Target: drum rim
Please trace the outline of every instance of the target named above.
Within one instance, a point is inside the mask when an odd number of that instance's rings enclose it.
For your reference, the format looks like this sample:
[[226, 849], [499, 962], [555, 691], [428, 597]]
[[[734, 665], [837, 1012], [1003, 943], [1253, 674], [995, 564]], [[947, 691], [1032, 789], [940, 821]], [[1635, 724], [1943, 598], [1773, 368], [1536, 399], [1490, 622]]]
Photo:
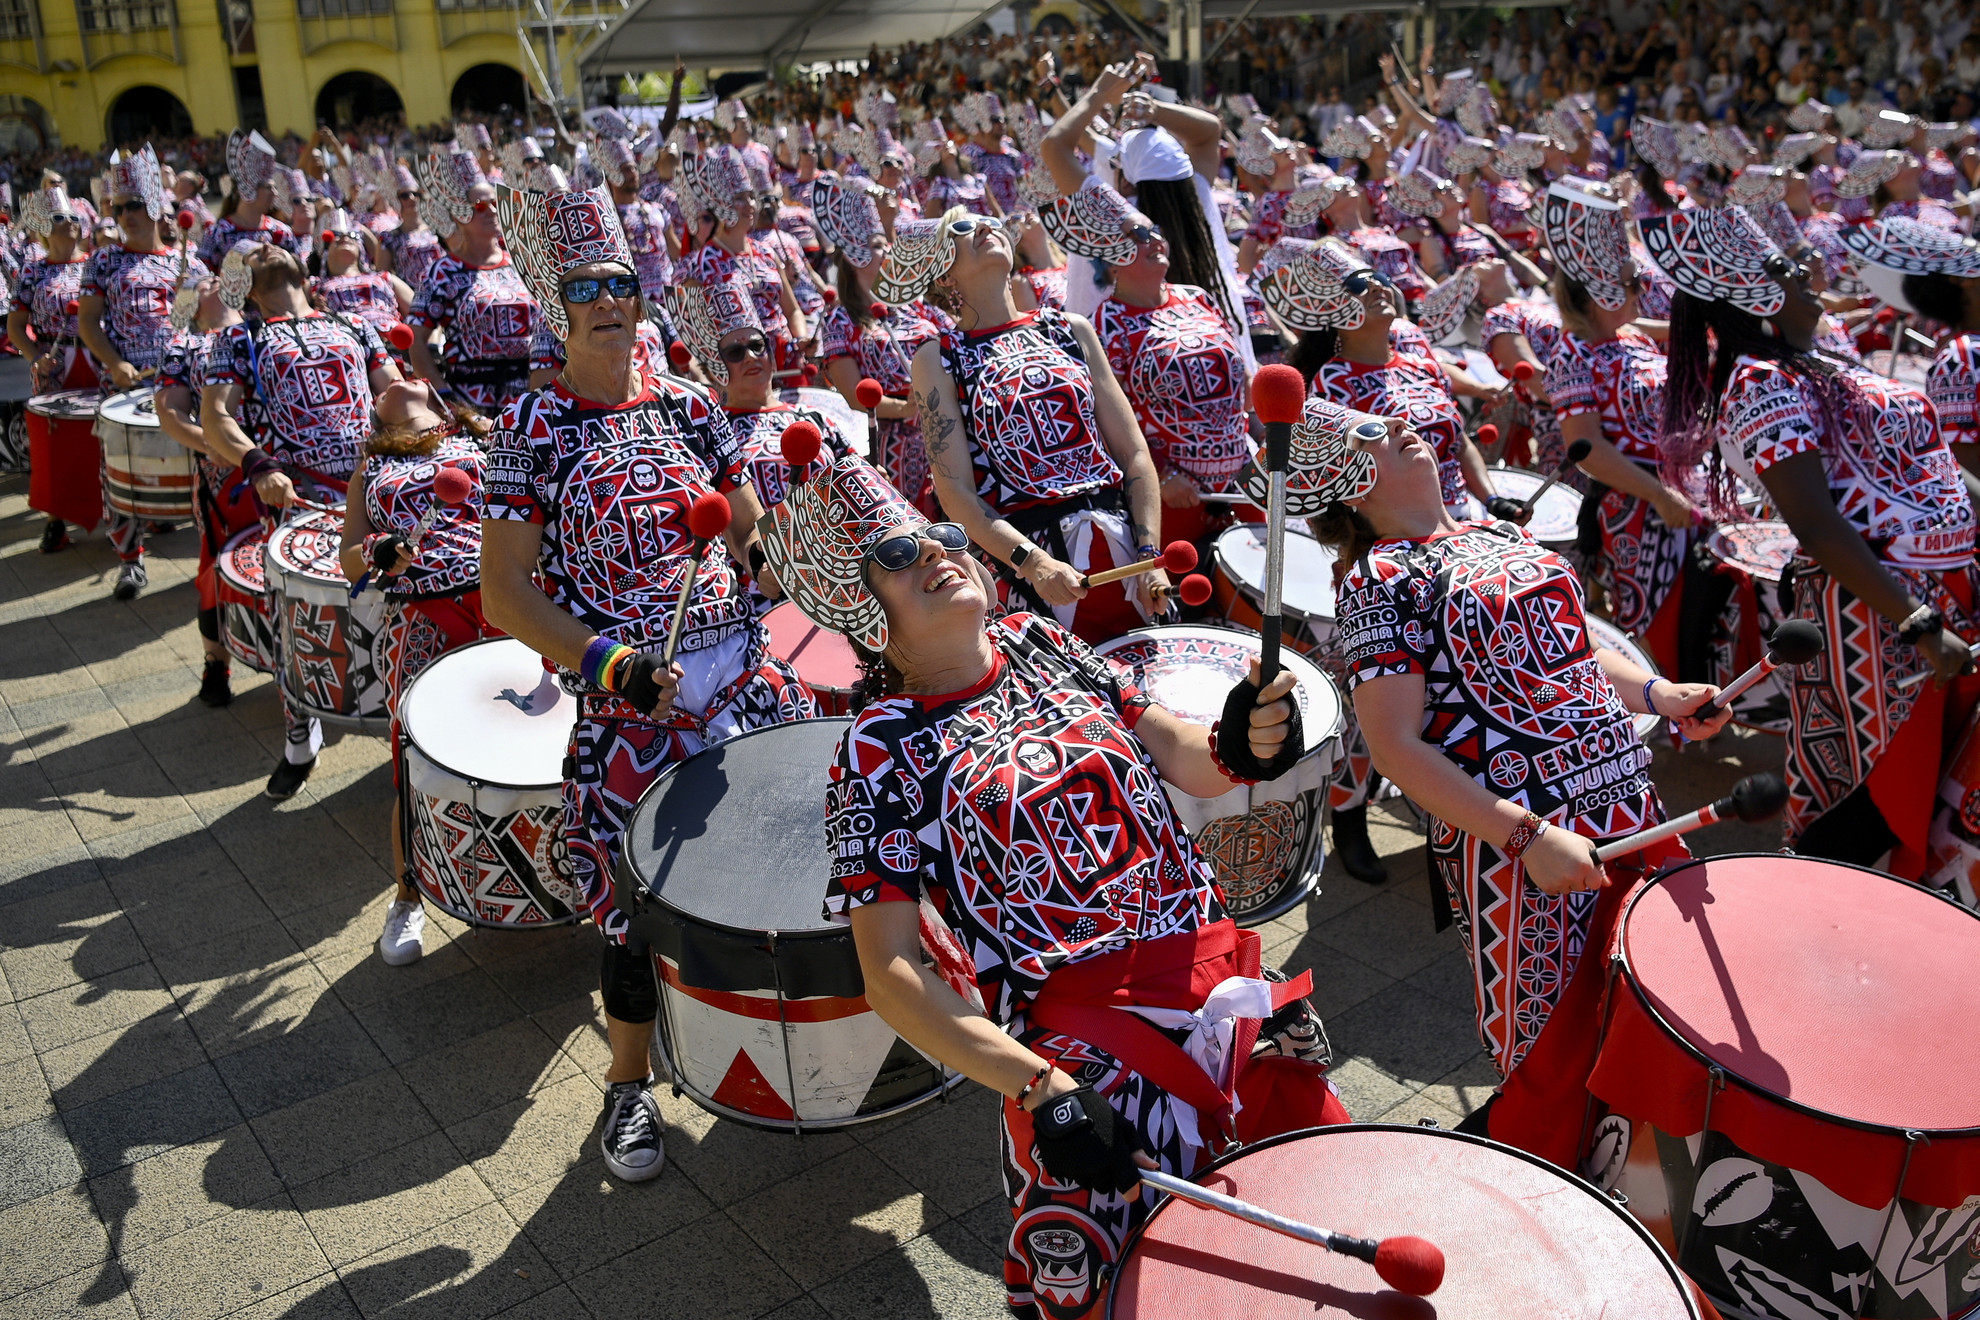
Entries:
[[[276, 548], [287, 533], [306, 531], [326, 531], [319, 528], [303, 526], [295, 522], [284, 522], [272, 530], [263, 542], [264, 577], [269, 582], [269, 591], [287, 593], [274, 582], [277, 576], [342, 588], [347, 592], [351, 584], [339, 565], [338, 576], [332, 577], [312, 572], [307, 566], [286, 564], [275, 553]], [[377, 586], [368, 586], [367, 591], [378, 591]]]
[[155, 398], [155, 387], [140, 387], [129, 390], [117, 392], [102, 397], [98, 404], [96, 415], [117, 425], [142, 430], [157, 430], [163, 428], [155, 410], [149, 420], [129, 420], [109, 414], [106, 410], [112, 403], [120, 403], [140, 394], [148, 398]]
[[[1426, 1135], [1486, 1147], [1511, 1156], [1553, 1174], [1576, 1186], [1615, 1215], [1652, 1252], [1653, 1258], [1662, 1265], [1693, 1320], [1703, 1320], [1689, 1279], [1646, 1227], [1626, 1207], [1573, 1171], [1567, 1170], [1540, 1157], [1496, 1141], [1451, 1129], [1405, 1124], [1352, 1122], [1299, 1129], [1259, 1140], [1215, 1158], [1188, 1179], [1201, 1186], [1203, 1177], [1252, 1153], [1281, 1144], [1322, 1134], [1380, 1132]], [[1178, 1198], [1169, 1196], [1142, 1220], [1123, 1243], [1108, 1282], [1107, 1320], [1114, 1320], [1120, 1274], [1146, 1231]]]
[[[1261, 638], [1261, 632], [1227, 621], [1221, 624], [1198, 622], [1150, 625], [1130, 630], [1093, 648], [1096, 655], [1106, 657], [1101, 648], [1131, 638], [1189, 631], [1226, 632], [1247, 638]], [[1330, 730], [1318, 740], [1316, 750], [1303, 754], [1301, 761], [1323, 749], [1327, 742], [1341, 738], [1347, 720], [1350, 698], [1316, 660], [1291, 648], [1281, 648], [1282, 667], [1289, 656], [1297, 659], [1316, 671], [1333, 690], [1339, 710]], [[1308, 738], [1313, 739], [1312, 731], [1306, 731]]]
[[[439, 760], [428, 748], [418, 742], [402, 715], [400, 721], [400, 737], [406, 745], [417, 748], [427, 760], [447, 771], [480, 786], [518, 791], [547, 788], [552, 782], [563, 783], [561, 774], [556, 781], [525, 783], [472, 776]], [[402, 711], [409, 705], [413, 694], [445, 657], [493, 644], [511, 642], [521, 645], [529, 654], [541, 656], [512, 635], [480, 639], [449, 649], [426, 666], [407, 688], [400, 702]], [[573, 727], [580, 716], [574, 712]], [[574, 706], [578, 699], [571, 697]], [[497, 926], [501, 930], [509, 927]]]
[[1919, 891], [1943, 903], [1956, 912], [1980, 922], [1980, 915], [1940, 891], [1866, 866], [1785, 852], [1731, 852], [1693, 858], [1661, 870], [1641, 884], [1627, 901], [1616, 925], [1615, 954], [1621, 977], [1643, 1011], [1671, 1041], [1706, 1068], [1713, 1069], [1750, 1092], [1801, 1115], [1859, 1131], [1902, 1138], [1913, 1131], [1926, 1137], [1969, 1138], [1980, 1134], [1980, 1125], [1966, 1128], [1901, 1128], [1844, 1117], [1810, 1106], [1763, 1087], [1712, 1059], [1672, 1026], [1646, 996], [1629, 957], [1628, 938], [1629, 923], [1637, 904], [1649, 895], [1652, 889], [1677, 872], [1714, 862], [1748, 859], [1793, 860], [1852, 870]]
[[[1209, 567], [1220, 570], [1225, 568], [1227, 561], [1222, 549], [1224, 541], [1235, 534], [1247, 533], [1255, 537], [1263, 537], [1265, 524], [1238, 521], [1220, 532], [1210, 540]], [[1330, 586], [1336, 613], [1332, 615], [1313, 614], [1295, 607], [1281, 598], [1282, 617], [1313, 626], [1339, 627], [1339, 592]], [[1338, 561], [1338, 547], [1321, 542], [1295, 520], [1288, 520], [1287, 525], [1288, 545], [1303, 541], [1323, 551], [1334, 561]], [[1251, 589], [1250, 584], [1227, 574], [1233, 589], [1241, 596]], [[1194, 624], [1146, 626], [1203, 626]], [[1262, 599], [1256, 606], [1262, 615]], [[1227, 626], [1238, 627], [1234, 621]], [[1262, 584], [1256, 589], [1262, 594]]]
[[[728, 934], [761, 937], [771, 933], [771, 928], [737, 927], [687, 911], [654, 891], [631, 868], [631, 847], [624, 846], [613, 868], [614, 899], [622, 891], [637, 902], [643, 890], [646, 900], [665, 912], [671, 918]], [[760, 727], [710, 745], [663, 768], [636, 803], [627, 818], [622, 838], [629, 838], [645, 806], [663, 783], [671, 783], [684, 769], [708, 753], [731, 748], [743, 741], [795, 725], [829, 723], [843, 724], [840, 741], [858, 717], [849, 715], [787, 721]], [[832, 923], [825, 926], [798, 930], [775, 930], [777, 940], [815, 940], [850, 937], [850, 925]]]

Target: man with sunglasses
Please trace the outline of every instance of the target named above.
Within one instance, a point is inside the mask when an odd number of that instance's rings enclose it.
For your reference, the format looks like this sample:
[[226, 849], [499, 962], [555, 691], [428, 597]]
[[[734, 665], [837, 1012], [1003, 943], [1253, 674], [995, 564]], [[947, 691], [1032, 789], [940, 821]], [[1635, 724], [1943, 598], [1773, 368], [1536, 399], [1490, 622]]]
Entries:
[[[100, 363], [100, 374], [113, 390], [131, 390], [157, 371], [164, 348], [171, 338], [170, 312], [180, 283], [183, 256], [167, 244], [160, 222], [168, 204], [155, 156], [149, 144], [137, 152], [112, 157], [108, 202], [123, 235], [121, 245], [95, 250], [85, 267], [79, 296], [78, 327], [83, 343]], [[143, 526], [135, 517], [112, 510], [105, 504], [108, 533], [121, 562], [112, 597], [128, 602], [148, 585]], [[193, 258], [183, 268], [193, 277], [209, 274], [204, 264]]]

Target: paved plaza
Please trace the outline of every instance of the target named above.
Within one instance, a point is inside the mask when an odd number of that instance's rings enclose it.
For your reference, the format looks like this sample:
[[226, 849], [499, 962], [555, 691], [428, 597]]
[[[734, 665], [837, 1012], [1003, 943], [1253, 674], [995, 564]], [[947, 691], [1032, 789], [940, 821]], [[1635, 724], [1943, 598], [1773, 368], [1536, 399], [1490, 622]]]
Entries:
[[[278, 805], [260, 792], [282, 743], [281, 715], [270, 680], [238, 669], [230, 708], [199, 705], [193, 531], [154, 539], [149, 592], [130, 605], [109, 600], [116, 560], [99, 534], [45, 558], [20, 476], [0, 478], [0, 1317], [215, 1318], [668, 1316], [670, 1320], [1004, 1317], [998, 1264], [1009, 1219], [998, 1185], [991, 1096], [977, 1087], [882, 1124], [794, 1140], [716, 1120], [660, 1087], [668, 1165], [661, 1179], [630, 1187], [607, 1176], [596, 1143], [606, 1051], [591, 928], [496, 934], [431, 917], [425, 959], [403, 970], [382, 966], [374, 947], [388, 899], [391, 775], [385, 739], [333, 734], [305, 791]], [[1455, 929], [1433, 933], [1419, 833], [1382, 810], [1372, 831], [1393, 879], [1373, 889], [1329, 866], [1317, 898], [1265, 930], [1268, 959], [1313, 972], [1344, 1098], [1357, 1118], [1454, 1124], [1487, 1096], [1492, 1074], [1475, 1036], [1467, 967]], [[1752, 769], [1779, 769], [1780, 741], [1736, 732], [1681, 754], [1660, 747], [1656, 775], [1674, 812], [1700, 805]], [[1702, 851], [1775, 847], [1776, 828], [1726, 825], [1693, 836]]]

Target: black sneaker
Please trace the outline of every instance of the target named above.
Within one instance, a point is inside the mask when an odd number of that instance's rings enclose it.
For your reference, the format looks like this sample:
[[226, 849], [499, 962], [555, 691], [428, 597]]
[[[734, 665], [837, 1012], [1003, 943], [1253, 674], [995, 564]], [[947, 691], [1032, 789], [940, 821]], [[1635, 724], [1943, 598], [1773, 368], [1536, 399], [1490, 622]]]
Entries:
[[204, 665], [198, 697], [201, 702], [210, 707], [222, 707], [228, 705], [233, 698], [230, 686], [230, 665], [228, 661], [219, 659], [208, 659]]
[[1350, 876], [1364, 883], [1374, 885], [1385, 883], [1389, 877], [1384, 863], [1373, 847], [1368, 834], [1366, 804], [1360, 807], [1347, 810], [1337, 810], [1332, 813], [1332, 836], [1335, 853]]
[[46, 524], [39, 543], [40, 554], [53, 554], [65, 549], [72, 543], [65, 522], [58, 518], [50, 518]]
[[122, 561], [112, 598], [119, 601], [131, 601], [148, 586], [148, 574], [141, 560]]
[[630, 1182], [649, 1180], [662, 1172], [664, 1157], [658, 1106], [650, 1092], [651, 1077], [643, 1080], [610, 1084], [606, 1095], [601, 1148], [608, 1170], [617, 1178]]
[[291, 762], [285, 758], [279, 763], [267, 782], [265, 789], [266, 796], [276, 800], [286, 800], [294, 795], [310, 776], [317, 759], [313, 757], [308, 761], [299, 764]]

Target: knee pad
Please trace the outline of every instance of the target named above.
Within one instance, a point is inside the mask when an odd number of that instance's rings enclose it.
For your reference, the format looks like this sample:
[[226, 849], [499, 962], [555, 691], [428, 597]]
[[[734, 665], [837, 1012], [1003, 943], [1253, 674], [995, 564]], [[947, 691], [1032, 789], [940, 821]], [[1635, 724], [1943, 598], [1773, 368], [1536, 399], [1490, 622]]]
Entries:
[[602, 952], [600, 981], [605, 1010], [612, 1018], [631, 1023], [652, 1022], [657, 1015], [658, 989], [651, 953], [643, 949], [636, 951], [632, 948], [607, 939]]

